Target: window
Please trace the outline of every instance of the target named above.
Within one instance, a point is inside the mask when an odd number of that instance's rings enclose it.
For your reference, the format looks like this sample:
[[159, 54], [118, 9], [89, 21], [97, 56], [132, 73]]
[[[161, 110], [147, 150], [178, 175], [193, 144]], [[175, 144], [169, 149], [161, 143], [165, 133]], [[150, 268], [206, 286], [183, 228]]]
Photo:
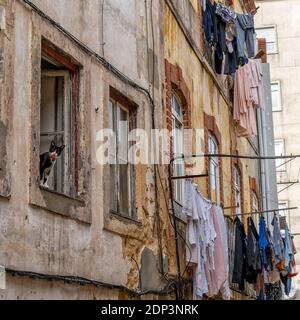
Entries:
[[272, 83], [271, 84], [272, 103], [272, 109], [275, 113], [275, 111], [280, 111], [282, 110], [281, 99], [281, 89], [280, 82], [274, 82]]
[[241, 199], [242, 201], [241, 192], [241, 175], [238, 167], [235, 165], [233, 170], [234, 178], [234, 183], [235, 201], [236, 213], [237, 215], [242, 213], [241, 210]]
[[[280, 139], [281, 140], [275, 140], [275, 155], [277, 156], [281, 156], [285, 154], [285, 151], [284, 140]], [[285, 161], [284, 159], [276, 159], [276, 169], [278, 172], [286, 170]]]
[[276, 34], [276, 30], [274, 26], [270, 27], [268, 27], [258, 28], [256, 30], [257, 38], [265, 38], [266, 40], [267, 48], [267, 52], [268, 54], [277, 53], [278, 51], [277, 38]]
[[[175, 93], [173, 93], [172, 98], [172, 119], [173, 141], [173, 157], [181, 156], [184, 152], [183, 133], [183, 116], [182, 107], [179, 99]], [[183, 198], [183, 180], [179, 179], [180, 180], [175, 180], [175, 200], [180, 204], [182, 204]], [[184, 163], [181, 159], [177, 161], [175, 161], [174, 166], [175, 170], [174, 175], [177, 176], [184, 176]]]
[[[289, 228], [291, 227], [290, 222], [290, 212], [287, 210], [283, 210], [285, 211], [279, 211], [279, 216], [283, 218], [284, 220], [285, 218], [286, 224], [287, 222]], [[290, 206], [289, 205], [288, 201], [279, 201], [278, 205], [278, 209], [286, 209]]]
[[109, 104], [109, 128], [114, 131], [113, 144], [116, 147], [110, 150], [110, 211], [113, 213], [128, 217], [134, 218], [135, 213], [134, 184], [134, 168], [132, 164], [129, 164], [128, 154], [129, 146], [128, 137], [129, 131], [133, 125], [134, 113], [129, 110], [126, 106], [113, 99], [110, 99]]
[[[40, 155], [49, 152], [52, 141], [59, 147], [65, 146], [62, 152], [58, 158], [47, 181], [47, 189], [72, 196], [75, 196], [77, 191], [76, 182], [76, 152], [74, 146], [76, 139], [76, 124], [74, 123], [75, 115], [72, 111], [77, 109], [74, 106], [76, 100], [73, 89], [76, 90], [76, 84], [74, 79], [77, 79], [76, 75], [75, 66], [72, 71], [62, 62], [67, 61], [57, 53], [51, 47], [43, 46], [41, 65], [41, 93], [40, 116]], [[46, 186], [42, 182], [41, 186]]]
[[[252, 191], [251, 192], [251, 199], [252, 203], [251, 204], [251, 208], [252, 212], [259, 212], [259, 203], [258, 198], [256, 192]], [[259, 228], [259, 216], [260, 215], [256, 214], [254, 215], [253, 216], [253, 220], [257, 229]]]
[[[211, 157], [209, 161], [209, 166], [210, 188], [210, 200], [216, 203], [220, 203], [220, 175], [219, 158], [217, 157]], [[208, 145], [209, 154], [218, 154], [219, 152], [217, 141], [214, 135], [210, 132], [209, 134]]]

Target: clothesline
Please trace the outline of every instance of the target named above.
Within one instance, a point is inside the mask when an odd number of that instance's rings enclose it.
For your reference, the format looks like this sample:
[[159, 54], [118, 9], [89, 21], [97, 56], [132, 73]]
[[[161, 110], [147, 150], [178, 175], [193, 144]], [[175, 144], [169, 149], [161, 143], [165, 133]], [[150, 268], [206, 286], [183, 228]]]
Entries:
[[[187, 216], [187, 223], [186, 242], [187, 250], [186, 261], [188, 265], [193, 267], [193, 293], [194, 299], [203, 299], [204, 295], [210, 298], [220, 294], [225, 301], [231, 298], [230, 288], [232, 288], [231, 284], [237, 284], [243, 295], [247, 289], [246, 282], [259, 300], [281, 300], [281, 284], [282, 282], [286, 293], [288, 296], [290, 279], [296, 276], [294, 243], [287, 225], [285, 227], [285, 235], [282, 234], [279, 216], [274, 214], [272, 230], [268, 229], [263, 215], [260, 216], [259, 233], [251, 216], [247, 221], [247, 230], [240, 219], [236, 219], [230, 224], [224, 225], [224, 213], [221, 206], [217, 206], [201, 195], [197, 189], [197, 185], [193, 184], [191, 180], [186, 180], [184, 201], [183, 206], [184, 212]], [[297, 209], [298, 208], [285, 208], [277, 211]], [[258, 214], [263, 212], [252, 212]]]
[[181, 160], [185, 160], [195, 158], [202, 158], [200, 157], [207, 158], [213, 158], [217, 157], [224, 158], [244, 159], [253, 160], [272, 160], [300, 158], [300, 153], [299, 155], [295, 155], [291, 154], [291, 155], [271, 156], [246, 156], [234, 154], [194, 154], [189, 156], [185, 156], [183, 153], [182, 155], [172, 158], [169, 165], [172, 165], [174, 161]]
[[[178, 230], [176, 218], [174, 202], [173, 187], [172, 181], [177, 179], [187, 179], [188, 176], [173, 177], [172, 173], [172, 167], [175, 161], [180, 160], [198, 158], [202, 157], [205, 158], [211, 158], [215, 157], [226, 158], [245, 159], [254, 160], [269, 160], [297, 158], [300, 158], [300, 155], [280, 156], [265, 156], [261, 157], [255, 156], [243, 156], [235, 154], [203, 154], [199, 155], [195, 154], [190, 156], [186, 156], [183, 154], [180, 156], [172, 158], [168, 166], [169, 180], [169, 186], [171, 202], [171, 209], [172, 213], [175, 236], [176, 259], [177, 263], [177, 275], [178, 279], [181, 279], [181, 267], [179, 253], [179, 245]], [[202, 175], [197, 175], [198, 177], [202, 177], [207, 175], [200, 174]], [[279, 210], [273, 210], [274, 212]]]
[[233, 218], [235, 216], [240, 216], [253, 215], [267, 213], [277, 212], [281, 211], [296, 210], [299, 208], [297, 207], [290, 207], [292, 208], [277, 209], [262, 211], [256, 212], [258, 211], [253, 212], [238, 214], [232, 216], [230, 215], [225, 215], [226, 218], [231, 217], [229, 218]]

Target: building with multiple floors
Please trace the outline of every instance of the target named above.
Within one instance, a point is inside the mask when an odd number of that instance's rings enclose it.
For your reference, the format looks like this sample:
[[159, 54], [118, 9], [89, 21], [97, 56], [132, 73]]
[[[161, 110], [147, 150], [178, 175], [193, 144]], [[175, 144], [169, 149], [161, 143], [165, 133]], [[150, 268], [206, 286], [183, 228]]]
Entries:
[[[268, 112], [269, 103], [264, 111], [260, 110], [257, 123], [259, 135], [253, 138], [239, 137], [233, 115], [233, 76], [218, 75], [212, 62], [213, 53], [203, 38], [202, 1], [192, 0], [94, 0], [86, 1], [0, 0], [0, 264], [6, 269], [6, 290], [0, 290], [0, 299], [147, 299], [174, 298], [178, 288], [178, 277], [184, 277], [182, 297], [191, 298], [193, 274], [189, 271], [182, 274], [186, 267], [184, 235], [186, 231], [186, 219], [182, 214], [182, 182], [173, 182], [174, 200], [171, 204], [168, 163], [142, 161], [133, 165], [128, 162], [129, 137], [134, 129], [141, 129], [150, 138], [153, 130], [176, 130], [165, 151], [171, 158], [187, 150], [194, 155], [199, 149], [206, 153], [253, 156], [258, 157], [263, 154], [273, 155], [272, 119]], [[199, 160], [194, 167], [181, 163], [175, 163], [175, 174], [209, 174], [195, 179], [203, 196], [224, 207], [227, 215], [232, 215], [274, 209], [272, 202], [276, 205], [274, 163], [250, 159], [214, 157]], [[41, 154], [48, 152], [53, 140], [61, 153], [46, 184], [41, 179]], [[256, 12], [254, 0], [222, 1], [238, 13]], [[109, 143], [116, 145], [116, 151], [108, 154], [103, 147], [107, 141], [102, 139], [104, 129], [112, 129], [115, 134]], [[149, 143], [151, 152], [159, 156], [164, 155], [149, 138], [145, 140], [136, 153], [142, 153]], [[200, 130], [200, 139], [183, 140], [183, 129]], [[270, 84], [268, 64], [263, 64], [266, 96]], [[232, 296], [237, 299], [247, 299], [244, 293], [235, 291]], [[112, 161], [102, 164], [103, 155]], [[174, 203], [175, 221], [170, 209]], [[127, 122], [127, 127], [122, 127], [121, 122]], [[270, 225], [271, 216], [266, 218]]]
[[[300, 74], [300, 39], [299, 18], [300, 1], [295, 0], [279, 1], [257, 1], [257, 4], [260, 8], [256, 16], [256, 30], [257, 36], [266, 39], [268, 57], [268, 61], [270, 65], [271, 77], [272, 107], [274, 123], [275, 145], [276, 155], [287, 154], [299, 154], [299, 113], [298, 109], [299, 99], [299, 88], [298, 81]], [[299, 201], [298, 192], [300, 192], [299, 175], [299, 170], [300, 164], [299, 160], [295, 159], [292, 161], [277, 160], [276, 164], [277, 170], [278, 198], [278, 206], [281, 208], [299, 207]], [[282, 213], [286, 218], [288, 224], [292, 234], [295, 234], [294, 238], [296, 249], [300, 251], [300, 209], [290, 211], [288, 210]], [[299, 276], [295, 283], [299, 289]], [[288, 16], [288, 20], [281, 18], [286, 15]], [[299, 267], [299, 256], [296, 263]]]

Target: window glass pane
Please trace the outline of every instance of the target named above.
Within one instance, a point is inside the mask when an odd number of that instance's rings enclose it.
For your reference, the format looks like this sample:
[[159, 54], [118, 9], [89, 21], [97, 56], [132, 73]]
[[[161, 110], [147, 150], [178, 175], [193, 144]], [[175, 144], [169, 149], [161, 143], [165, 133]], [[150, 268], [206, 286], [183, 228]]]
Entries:
[[273, 111], [281, 110], [281, 105], [280, 88], [279, 83], [273, 83], [271, 84], [272, 100], [272, 105]]
[[115, 212], [117, 212], [118, 209], [117, 204], [117, 179], [116, 172], [117, 166], [115, 165], [110, 165], [110, 209], [114, 211]]
[[128, 163], [128, 130], [129, 112], [116, 102], [111, 101], [109, 105], [109, 121], [110, 125], [114, 130], [117, 143], [116, 154], [116, 165], [110, 165], [110, 209], [117, 213], [128, 216], [132, 216], [132, 192], [130, 182], [130, 171], [129, 173], [130, 166]]
[[172, 110], [173, 114], [175, 117], [176, 118], [181, 122], [183, 121], [182, 110], [182, 108], [178, 100], [178, 99], [175, 94], [173, 94], [172, 99]]
[[[284, 141], [282, 140], [276, 140], [275, 143], [275, 154], [276, 156], [280, 156], [284, 155], [285, 151], [284, 150]], [[280, 171], [285, 170], [285, 166], [283, 165], [286, 160], [282, 159], [276, 159], [276, 166], [278, 171]]]
[[[252, 212], [259, 212], [259, 206], [258, 199], [255, 192], [252, 191], [251, 193], [252, 195]], [[257, 229], [258, 231], [259, 225], [259, 216], [258, 214], [254, 214], [252, 217], [254, 222]]]
[[241, 214], [241, 178], [239, 170], [235, 165], [234, 170], [234, 180], [235, 196], [236, 214]]
[[109, 129], [115, 130], [114, 119], [114, 105], [112, 101], [109, 101], [109, 106], [108, 110], [109, 118]]
[[119, 107], [118, 108], [118, 130], [117, 134], [118, 138], [118, 155], [119, 163], [122, 164], [126, 164], [128, 161], [128, 112], [127, 112], [123, 109]]
[[267, 42], [267, 53], [272, 53], [276, 51], [276, 46], [275, 42]]
[[[173, 146], [173, 157], [180, 156], [184, 153], [183, 130], [183, 123], [182, 108], [180, 102], [175, 93], [173, 93], [172, 98], [172, 114]], [[183, 184], [183, 180], [175, 180], [174, 185], [175, 183], [175, 190], [174, 192], [176, 201], [181, 204], [183, 199], [183, 191], [184, 187]], [[174, 176], [184, 176], [184, 161], [179, 160], [174, 162]]]
[[275, 53], [277, 50], [277, 41], [276, 36], [275, 27], [269, 27], [265, 28], [257, 28], [256, 30], [257, 38], [265, 38], [267, 43], [267, 53]]
[[121, 214], [130, 215], [129, 208], [130, 199], [129, 196], [129, 174], [128, 170], [129, 166], [128, 164], [121, 164], [118, 166], [119, 172], [119, 209]]
[[[219, 161], [218, 157], [212, 157], [214, 158], [210, 158], [210, 196], [212, 201], [218, 203], [219, 203], [220, 199], [220, 190], [219, 165]], [[218, 146], [215, 137], [210, 134], [208, 143], [209, 151], [210, 154], [218, 154]]]
[[[290, 224], [290, 211], [286, 210], [282, 211], [279, 211], [279, 215], [286, 218], [286, 223], [287, 223], [289, 228], [291, 227]], [[278, 204], [278, 208], [281, 209], [286, 209], [290, 206], [289, 205], [288, 201], [280, 201]]]

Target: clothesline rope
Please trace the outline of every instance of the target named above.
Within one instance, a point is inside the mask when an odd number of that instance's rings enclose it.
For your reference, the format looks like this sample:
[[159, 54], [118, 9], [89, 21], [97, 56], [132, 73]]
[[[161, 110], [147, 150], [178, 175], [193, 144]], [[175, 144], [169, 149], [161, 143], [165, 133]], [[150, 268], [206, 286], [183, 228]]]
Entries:
[[297, 207], [293, 207], [289, 208], [277, 209], [261, 211], [257, 212], [258, 211], [252, 212], [239, 214], [231, 215], [225, 215], [225, 217], [229, 217], [231, 218], [235, 216], [238, 216], [253, 215], [266, 213], [270, 213], [274, 212], [273, 213], [277, 212], [282, 211], [297, 210], [299, 208]]
[[194, 154], [189, 156], [185, 156], [183, 153], [181, 156], [178, 156], [171, 159], [169, 165], [172, 165], [175, 161], [180, 160], [186, 160], [194, 158], [202, 158], [200, 157], [207, 158], [211, 158], [215, 157], [224, 158], [244, 159], [253, 160], [272, 160], [287, 159], [300, 158], [300, 155], [295, 155], [291, 154], [291, 155], [271, 156], [246, 156], [234, 154]]

